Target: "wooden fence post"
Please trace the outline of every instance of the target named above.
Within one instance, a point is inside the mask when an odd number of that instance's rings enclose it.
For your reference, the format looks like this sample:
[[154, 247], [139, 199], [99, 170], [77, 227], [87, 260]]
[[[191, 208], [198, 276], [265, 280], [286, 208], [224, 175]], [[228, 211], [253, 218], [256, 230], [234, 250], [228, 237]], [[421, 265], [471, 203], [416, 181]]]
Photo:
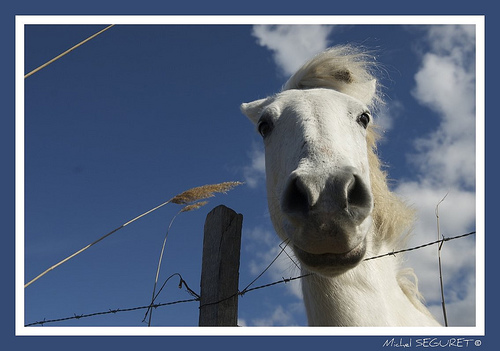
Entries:
[[200, 296], [200, 305], [199, 326], [237, 326], [238, 308], [238, 290], [242, 223], [243, 216], [224, 206], [220, 205], [212, 210], [207, 216], [204, 228], [203, 255]]

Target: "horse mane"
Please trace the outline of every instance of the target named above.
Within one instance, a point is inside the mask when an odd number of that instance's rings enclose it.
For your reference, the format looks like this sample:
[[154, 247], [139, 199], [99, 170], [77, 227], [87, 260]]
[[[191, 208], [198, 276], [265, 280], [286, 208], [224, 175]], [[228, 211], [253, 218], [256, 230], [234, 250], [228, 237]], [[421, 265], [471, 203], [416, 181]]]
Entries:
[[[365, 102], [370, 108], [374, 109], [383, 104], [380, 83], [375, 84], [376, 90], [367, 95], [367, 83], [375, 81], [375, 72], [379, 65], [371, 53], [351, 45], [333, 47], [319, 54], [306, 63], [285, 83], [283, 90], [296, 89], [327, 88], [339, 91]], [[404, 245], [413, 227], [415, 217], [414, 210], [389, 189], [386, 172], [377, 154], [377, 142], [380, 138], [376, 125], [371, 124], [367, 131], [368, 160], [370, 169], [370, 178], [374, 201], [373, 218], [375, 230], [375, 242], [386, 249], [397, 249]], [[398, 275], [398, 281], [401, 288], [418, 309], [422, 306], [415, 276], [410, 269], [402, 269]]]

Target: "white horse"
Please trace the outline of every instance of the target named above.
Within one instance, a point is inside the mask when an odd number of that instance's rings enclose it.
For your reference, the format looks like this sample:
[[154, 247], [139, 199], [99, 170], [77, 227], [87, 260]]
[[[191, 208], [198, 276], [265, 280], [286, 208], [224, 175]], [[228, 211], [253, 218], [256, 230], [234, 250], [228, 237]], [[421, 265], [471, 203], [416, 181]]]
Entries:
[[309, 325], [352, 326], [439, 326], [437, 322], [421, 301], [413, 271], [400, 269], [398, 259], [393, 256], [379, 259], [363, 260], [369, 257], [390, 252], [400, 245], [413, 223], [413, 211], [390, 191], [376, 153], [376, 134], [370, 110], [381, 101], [376, 82], [371, 72], [375, 66], [371, 56], [351, 46], [338, 46], [321, 53], [308, 62], [291, 77], [280, 94], [241, 105], [241, 109], [256, 126], [263, 139], [265, 147], [266, 178], [269, 210], [274, 227], [280, 237], [287, 242], [300, 262], [302, 274], [313, 273], [302, 280], [302, 289]]

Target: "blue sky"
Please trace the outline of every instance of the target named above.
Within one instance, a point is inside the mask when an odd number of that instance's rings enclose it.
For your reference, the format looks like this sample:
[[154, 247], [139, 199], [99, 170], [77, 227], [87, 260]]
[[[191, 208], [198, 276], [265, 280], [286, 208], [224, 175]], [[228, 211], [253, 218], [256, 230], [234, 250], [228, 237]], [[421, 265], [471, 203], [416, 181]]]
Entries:
[[[398, 26], [372, 25], [302, 26], [198, 25], [118, 25], [25, 80], [25, 281], [125, 222], [181, 192], [195, 186], [226, 181], [247, 182], [225, 195], [219, 195], [199, 210], [179, 215], [171, 228], [159, 281], [179, 272], [192, 289], [199, 292], [203, 224], [207, 212], [221, 203], [244, 215], [239, 287], [244, 288], [266, 267], [280, 250], [268, 216], [263, 169], [263, 155], [259, 136], [239, 110], [239, 104], [277, 93], [289, 75], [312, 55], [334, 44], [357, 43], [374, 50], [384, 69], [380, 72], [387, 104], [375, 117], [386, 131], [379, 148], [381, 159], [388, 164], [392, 188], [418, 209], [418, 219], [410, 246], [436, 240], [435, 204], [448, 192], [446, 200], [440, 205], [441, 234], [448, 237], [476, 230], [475, 104], [474, 31], [472, 26]], [[33, 283], [25, 291], [25, 323], [149, 304], [159, 254], [167, 225], [180, 208], [170, 204], [121, 230]], [[443, 254], [445, 287], [449, 323], [458, 326], [475, 326], [475, 236], [445, 243]], [[239, 299], [239, 325], [256, 326], [307, 325], [297, 282], [250, 292]], [[25, 73], [105, 27], [87, 25], [25, 26]], [[438, 320], [441, 316], [436, 250], [435, 246], [408, 254], [406, 265], [416, 268], [420, 289]], [[198, 318], [197, 302], [159, 308], [153, 313], [154, 326], [197, 326]], [[49, 326], [143, 326], [144, 309], [53, 324]], [[284, 256], [257, 282], [257, 286], [299, 274], [293, 263]], [[159, 297], [159, 303], [187, 299], [191, 296], [171, 280]]]

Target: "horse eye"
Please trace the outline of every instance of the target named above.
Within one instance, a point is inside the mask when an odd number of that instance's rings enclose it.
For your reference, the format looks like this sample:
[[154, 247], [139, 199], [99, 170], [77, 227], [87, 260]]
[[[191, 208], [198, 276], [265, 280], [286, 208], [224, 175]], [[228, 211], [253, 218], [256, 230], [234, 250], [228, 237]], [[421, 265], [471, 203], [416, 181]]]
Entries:
[[369, 114], [370, 113], [364, 112], [358, 117], [357, 121], [362, 127], [366, 129], [367, 128], [369, 123], [370, 123], [371, 118]]
[[273, 129], [273, 125], [272, 122], [271, 122], [266, 119], [261, 118], [258, 123], [257, 129], [260, 135], [264, 138], [268, 136], [272, 130]]

